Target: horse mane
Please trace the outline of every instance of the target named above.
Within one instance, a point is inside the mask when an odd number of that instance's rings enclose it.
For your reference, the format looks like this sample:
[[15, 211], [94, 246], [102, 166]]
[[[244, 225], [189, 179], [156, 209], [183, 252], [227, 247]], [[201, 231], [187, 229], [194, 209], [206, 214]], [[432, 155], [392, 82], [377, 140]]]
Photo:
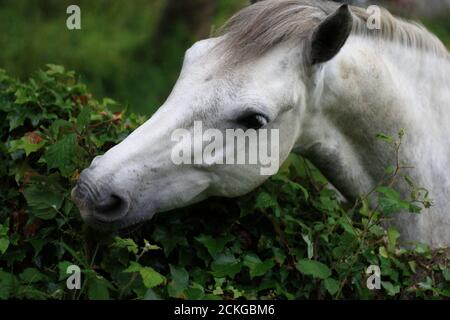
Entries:
[[[219, 34], [224, 36], [217, 46], [224, 50], [227, 58], [235, 63], [258, 57], [262, 55], [279, 44], [292, 40], [298, 41], [307, 40], [316, 26], [320, 24], [324, 19], [338, 8], [339, 4], [333, 2], [321, 0], [264, 0], [245, 8], [236, 14], [219, 30]], [[449, 58], [449, 53], [441, 41], [433, 34], [420, 24], [395, 17], [385, 9], [381, 8], [381, 30], [369, 29], [366, 24], [370, 16], [365, 9], [354, 6], [350, 6], [354, 22], [352, 34], [372, 38], [398, 43], [408, 47], [424, 51], [431, 52], [437, 56]]]

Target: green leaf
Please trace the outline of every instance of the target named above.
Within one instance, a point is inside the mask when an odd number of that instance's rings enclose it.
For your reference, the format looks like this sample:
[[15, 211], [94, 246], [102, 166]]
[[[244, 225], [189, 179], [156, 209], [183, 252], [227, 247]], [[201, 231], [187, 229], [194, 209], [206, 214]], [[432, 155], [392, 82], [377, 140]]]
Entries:
[[10, 242], [8, 238], [4, 237], [2, 238], [0, 238], [0, 253], [3, 254], [5, 253], [9, 246]]
[[396, 247], [398, 238], [400, 237], [400, 233], [395, 228], [391, 227], [390, 227], [387, 232], [388, 238], [388, 249], [390, 252], [394, 252]]
[[331, 270], [324, 264], [320, 262], [312, 260], [304, 259], [297, 262], [296, 267], [300, 272], [306, 275], [312, 276], [315, 278], [324, 279], [328, 278], [331, 274]]
[[394, 285], [390, 282], [386, 281], [381, 281], [381, 283], [384, 289], [387, 291], [388, 295], [393, 296], [394, 296], [400, 292], [400, 286], [398, 285]]
[[68, 261], [62, 261], [58, 263], [59, 275], [59, 279], [60, 281], [66, 279], [71, 275], [67, 273], [68, 268], [71, 264], [72, 265], [74, 264]]
[[89, 277], [88, 288], [88, 296], [90, 300], [109, 300], [110, 297], [108, 288], [109, 286], [108, 282], [104, 279], [96, 275]]
[[379, 210], [384, 213], [386, 214], [390, 214], [399, 212], [403, 210], [405, 210], [409, 211], [410, 207], [409, 203], [408, 203], [404, 201], [391, 198], [384, 197], [380, 197], [382, 198], [379, 198]]
[[26, 268], [19, 276], [19, 278], [24, 282], [28, 284], [47, 280], [47, 277], [38, 270], [34, 268]]
[[134, 261], [131, 261], [129, 267], [125, 269], [121, 272], [128, 273], [140, 272], [140, 271], [143, 267], [138, 263]]
[[258, 196], [256, 200], [255, 208], [258, 209], [264, 209], [273, 208], [277, 206], [278, 206], [278, 204], [273, 196], [272, 196], [266, 192], [261, 192]]
[[164, 276], [163, 276], [152, 268], [150, 267], [142, 267], [139, 271], [142, 278], [144, 284], [146, 288], [150, 289], [155, 287], [161, 284], [166, 280]]
[[35, 217], [45, 220], [53, 219], [57, 214], [57, 212], [61, 207], [64, 200], [64, 195], [59, 192], [54, 185], [39, 183], [40, 184], [35, 183], [26, 188], [23, 193], [29, 207], [30, 207], [31, 211]]
[[119, 248], [125, 248], [130, 252], [134, 254], [137, 254], [138, 252], [138, 245], [135, 243], [133, 239], [129, 238], [124, 239], [119, 237], [115, 237], [114, 240], [114, 246], [118, 247]]
[[273, 250], [274, 260], [275, 260], [277, 264], [282, 265], [286, 259], [286, 255], [281, 249], [274, 247]]
[[195, 238], [195, 239], [204, 245], [207, 249], [211, 256], [214, 256], [219, 253], [222, 252], [228, 242], [232, 241], [234, 238], [233, 236], [229, 235], [214, 237], [207, 235], [203, 234], [199, 236]]
[[0, 253], [3, 254], [5, 253], [9, 246], [10, 242], [8, 234], [9, 232], [9, 219], [6, 219], [3, 224], [4, 225], [0, 224]]
[[92, 111], [90, 107], [88, 106], [84, 106], [81, 111], [77, 118], [77, 128], [80, 132], [84, 131], [88, 124], [89, 124]]
[[52, 64], [48, 64], [46, 65], [48, 69], [46, 72], [49, 75], [58, 75], [56, 74], [62, 75], [65, 73], [65, 69], [64, 66]]
[[15, 276], [11, 273], [5, 272], [1, 269], [0, 270], [0, 300], [7, 300], [13, 293], [14, 289], [17, 284], [17, 280]]
[[378, 192], [385, 195], [387, 197], [391, 199], [400, 200], [400, 194], [392, 188], [388, 187], [380, 186], [382, 187], [379, 187], [375, 190]]
[[446, 267], [442, 272], [443, 275], [445, 280], [448, 281], [450, 281], [450, 267]]
[[409, 211], [414, 209], [409, 202], [402, 200], [399, 193], [390, 187], [386, 187], [382, 186], [377, 188], [376, 191], [381, 195], [378, 200], [379, 204], [379, 209], [386, 214], [389, 214], [399, 212], [403, 210]]
[[386, 142], [389, 144], [393, 144], [395, 142], [394, 138], [385, 134], [381, 133], [380, 133], [376, 135], [377, 138]]
[[163, 248], [166, 255], [167, 256], [169, 256], [172, 251], [177, 247], [182, 246], [187, 246], [188, 244], [186, 238], [183, 234], [177, 233], [173, 233], [169, 232], [164, 228], [158, 228], [154, 231], [153, 235], [153, 239], [156, 241], [161, 242]]
[[181, 294], [188, 288], [189, 282], [189, 275], [185, 268], [172, 265], [170, 265], [171, 280], [167, 287], [169, 295], [172, 297], [176, 298], [180, 298]]
[[65, 120], [61, 119], [56, 119], [51, 125], [49, 129], [50, 132], [53, 138], [58, 139], [59, 137], [60, 131], [68, 131], [72, 129], [73, 127], [73, 125], [69, 122]]
[[14, 102], [17, 104], [26, 104], [26, 103], [35, 101], [36, 98], [32, 96], [31, 95], [31, 91], [29, 87], [26, 87], [24, 86], [20, 88], [15, 92], [15, 96], [16, 98]]
[[86, 153], [82, 148], [78, 146], [77, 142], [77, 138], [75, 134], [69, 134], [64, 136], [61, 140], [50, 146], [43, 156], [43, 160], [46, 162], [49, 169], [55, 168], [60, 170], [61, 174], [66, 177], [71, 176]]
[[347, 216], [343, 216], [339, 218], [338, 221], [340, 225], [345, 231], [354, 236], [357, 236], [357, 232], [356, 234], [355, 229], [352, 225], [352, 221]]
[[250, 253], [245, 256], [243, 261], [243, 265], [249, 268], [250, 274], [250, 276], [252, 279], [256, 277], [264, 275], [267, 272], [275, 266], [275, 261], [272, 259], [267, 259], [267, 260], [263, 262], [256, 254]]
[[149, 301], [163, 300], [163, 299], [155, 290], [151, 289], [147, 289], [147, 290], [143, 298], [143, 300], [151, 300]]
[[324, 284], [326, 289], [332, 296], [336, 294], [338, 291], [340, 287], [340, 286], [339, 282], [332, 278], [327, 278], [326, 280], [325, 278]]
[[388, 258], [389, 256], [389, 255], [385, 247], [384, 246], [380, 246], [382, 247], [379, 247], [379, 252], [380, 256], [382, 256], [384, 258]]
[[26, 136], [25, 136], [20, 139], [11, 141], [9, 147], [8, 152], [12, 153], [20, 149], [24, 150], [27, 157], [32, 153], [37, 151], [41, 149], [45, 144], [45, 143], [44, 139], [38, 142], [30, 140], [30, 138]]
[[205, 295], [203, 286], [199, 285], [201, 284], [193, 283], [191, 287], [189, 287], [186, 291], [186, 299], [189, 300], [202, 300]]
[[237, 259], [231, 254], [221, 254], [212, 262], [211, 267], [213, 276], [217, 278], [223, 278], [228, 276], [232, 278], [238, 273], [240, 272], [242, 266], [241, 262]]

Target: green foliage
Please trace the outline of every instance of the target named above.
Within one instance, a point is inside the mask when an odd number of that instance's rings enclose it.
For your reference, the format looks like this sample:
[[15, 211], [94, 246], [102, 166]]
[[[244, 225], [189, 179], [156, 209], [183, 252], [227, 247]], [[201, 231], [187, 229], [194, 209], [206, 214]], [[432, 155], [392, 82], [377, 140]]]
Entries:
[[[69, 196], [81, 169], [88, 166], [93, 157], [104, 152], [125, 137], [144, 120], [131, 114], [113, 113], [107, 107], [117, 103], [109, 99], [95, 101], [73, 72], [67, 72], [61, 67], [52, 65], [45, 71], [39, 71], [26, 82], [16, 81], [0, 70], [0, 298], [57, 299], [260, 299], [417, 298], [436, 299], [450, 296], [450, 269], [445, 256], [418, 243], [407, 249], [398, 246], [399, 232], [393, 228], [384, 229], [380, 226], [402, 208], [415, 212], [431, 203], [425, 190], [416, 187], [411, 179], [402, 173], [402, 166], [399, 161], [386, 171], [386, 177], [372, 192], [351, 203], [342, 202], [336, 192], [328, 188], [326, 180], [306, 160], [291, 156], [278, 173], [260, 188], [248, 195], [235, 200], [213, 199], [181, 210], [159, 215], [139, 229], [126, 235], [105, 235], [84, 226]], [[66, 288], [67, 268], [74, 263], [82, 269], [82, 289], [73, 291]], [[382, 275], [382, 289], [371, 291], [366, 286], [366, 269], [371, 265], [379, 265]], [[403, 199], [392, 187], [399, 178], [411, 185], [411, 199]], [[403, 133], [397, 139], [383, 136], [394, 152], [398, 153]], [[378, 205], [368, 206], [374, 200]]]
[[450, 13], [445, 13], [441, 15], [441, 16], [433, 18], [428, 18], [422, 19], [423, 23], [434, 33], [438, 36], [441, 41], [450, 49]]
[[[170, 21], [170, 34], [165, 35], [165, 39], [157, 39], [158, 24], [169, 0], [135, 0], [131, 1], [113, 0], [42, 0], [36, 1], [16, 0], [14, 1], [0, 1], [0, 29], [2, 33], [0, 40], [0, 66], [15, 76], [23, 78], [29, 77], [34, 70], [41, 68], [49, 61], [64, 65], [78, 71], [94, 93], [98, 95], [107, 95], [131, 104], [135, 112], [150, 114], [165, 100], [177, 78], [182, 64], [184, 53], [198, 39], [187, 31], [178, 21]], [[213, 29], [219, 27], [237, 10], [248, 3], [247, 0], [218, 0]], [[75, 31], [66, 29], [67, 9], [68, 5], [78, 5], [81, 9], [81, 30]]]

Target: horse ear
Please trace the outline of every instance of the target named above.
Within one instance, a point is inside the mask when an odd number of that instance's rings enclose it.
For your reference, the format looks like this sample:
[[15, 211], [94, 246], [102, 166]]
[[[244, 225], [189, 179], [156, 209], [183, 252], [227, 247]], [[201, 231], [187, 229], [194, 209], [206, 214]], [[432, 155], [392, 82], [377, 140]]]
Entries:
[[312, 39], [310, 57], [310, 62], [313, 64], [323, 63], [330, 60], [338, 53], [345, 43], [351, 32], [353, 24], [353, 18], [348, 5], [342, 5], [332, 14], [325, 19], [313, 32]]

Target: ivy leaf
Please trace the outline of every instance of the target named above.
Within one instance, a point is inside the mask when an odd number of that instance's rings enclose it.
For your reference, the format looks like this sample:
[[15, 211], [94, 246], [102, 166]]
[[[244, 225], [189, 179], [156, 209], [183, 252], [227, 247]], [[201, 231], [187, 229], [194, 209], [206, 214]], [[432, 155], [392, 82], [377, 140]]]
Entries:
[[14, 140], [10, 142], [10, 146], [8, 150], [11, 153], [16, 151], [20, 149], [24, 150], [27, 157], [32, 153], [37, 151], [42, 148], [45, 144], [45, 141], [37, 134], [38, 133], [32, 132], [25, 135], [25, 136], [18, 140]]
[[332, 278], [327, 278], [326, 280], [325, 278], [324, 284], [326, 289], [332, 296], [336, 294], [339, 289], [340, 285], [339, 282]]
[[115, 237], [114, 247], [115, 246], [119, 248], [125, 248], [130, 252], [134, 254], [137, 254], [138, 252], [138, 246], [134, 241], [134, 240], [129, 238], [125, 239], [119, 237]]
[[71, 176], [75, 170], [76, 170], [81, 159], [86, 153], [82, 148], [78, 146], [77, 139], [75, 134], [68, 134], [59, 141], [54, 144], [55, 145], [50, 146], [43, 156], [43, 160], [46, 162], [49, 169], [55, 168], [60, 170], [61, 174], [65, 177]]
[[168, 285], [167, 287], [169, 295], [174, 298], [180, 298], [180, 297], [184, 291], [188, 288], [189, 282], [189, 275], [185, 268], [172, 265], [170, 265], [171, 281]]
[[296, 267], [300, 272], [306, 275], [312, 276], [315, 278], [324, 279], [328, 278], [331, 274], [331, 270], [324, 264], [320, 262], [312, 260], [304, 259], [297, 262]]
[[36, 101], [36, 98], [33, 96], [31, 88], [28, 86], [23, 86], [19, 88], [15, 93], [16, 100], [14, 102], [17, 104], [27, 104], [25, 103]]
[[64, 200], [64, 195], [56, 189], [54, 185], [42, 184], [37, 184], [35, 183], [26, 188], [23, 193], [29, 207], [30, 207], [32, 214], [38, 218], [45, 220], [53, 219], [56, 216], [57, 212], [61, 207]]
[[387, 281], [381, 281], [381, 283], [384, 289], [387, 291], [388, 295], [393, 296], [394, 296], [400, 292], [400, 286], [398, 285], [393, 285], [391, 282]]
[[382, 194], [391, 199], [398, 200], [400, 200], [400, 194], [392, 188], [388, 187], [381, 186], [376, 189], [376, 191]]
[[169, 256], [172, 251], [178, 246], [187, 246], [188, 244], [186, 237], [182, 234], [176, 234], [168, 232], [165, 228], [158, 228], [154, 231], [153, 235], [153, 239], [161, 243], [164, 250], [166, 256]]
[[186, 299], [189, 300], [201, 300], [204, 298], [205, 294], [205, 290], [203, 285], [193, 282], [191, 286], [185, 291]]
[[129, 267], [122, 272], [128, 273], [139, 272], [142, 278], [144, 284], [147, 289], [150, 289], [155, 287], [165, 282], [166, 278], [152, 268], [150, 267], [145, 267], [136, 262], [132, 261], [131, 261]]
[[251, 279], [265, 274], [275, 266], [275, 261], [272, 259], [268, 259], [263, 262], [256, 254], [250, 253], [252, 254], [248, 254], [244, 257], [243, 264], [243, 265], [249, 268], [250, 274]]
[[58, 139], [59, 137], [60, 131], [66, 130], [70, 130], [73, 127], [71, 123], [65, 120], [61, 119], [56, 119], [51, 125], [49, 129], [50, 132], [53, 138]]
[[397, 241], [400, 236], [400, 234], [396, 228], [390, 227], [387, 232], [388, 238], [388, 249], [390, 252], [394, 252], [397, 242]]
[[143, 300], [149, 300], [153, 301], [158, 300], [163, 300], [163, 299], [160, 294], [159, 294], [152, 289], [147, 289], [147, 290], [143, 297]]
[[2, 226], [2, 224], [0, 224], [0, 253], [3, 254], [5, 253], [8, 248], [10, 243], [8, 235], [9, 229], [9, 219], [7, 219]]
[[46, 65], [48, 69], [46, 72], [49, 75], [58, 75], [56, 74], [62, 75], [65, 73], [65, 69], [64, 66], [52, 64], [48, 64]]
[[59, 279], [60, 281], [68, 278], [70, 275], [67, 271], [69, 267], [70, 266], [74, 264], [68, 261], [62, 261], [58, 263], [59, 275]]
[[81, 111], [77, 118], [77, 128], [79, 132], [83, 132], [86, 127], [89, 123], [90, 122], [90, 118], [92, 111], [90, 107], [88, 106], [84, 106]]
[[143, 267], [138, 263], [134, 261], [131, 261], [129, 267], [125, 269], [121, 272], [127, 273], [140, 272], [140, 271]]
[[258, 209], [263, 209], [274, 208], [278, 206], [278, 204], [274, 197], [269, 194], [266, 192], [261, 192], [258, 196], [256, 200], [255, 208]]
[[442, 272], [443, 272], [444, 279], [447, 281], [450, 281], [450, 267], [446, 267]]
[[204, 245], [207, 249], [211, 256], [215, 257], [214, 256], [219, 253], [222, 252], [225, 247], [226, 244], [234, 239], [234, 237], [230, 235], [221, 236], [217, 237], [208, 236], [208, 235], [203, 234], [195, 238], [198, 241]]
[[47, 276], [46, 276], [38, 270], [34, 268], [26, 268], [19, 276], [19, 278], [24, 282], [28, 284], [38, 282], [47, 280]]
[[88, 286], [88, 296], [90, 300], [109, 300], [110, 297], [108, 287], [110, 286], [108, 282], [103, 278], [96, 275], [89, 277]]
[[212, 275], [217, 278], [223, 278], [228, 276], [232, 278], [241, 271], [242, 263], [231, 254], [221, 254], [212, 262], [211, 267], [212, 271]]
[[155, 287], [161, 284], [166, 280], [164, 276], [163, 276], [152, 268], [150, 267], [142, 267], [139, 271], [140, 274], [142, 278], [144, 284], [146, 288], [150, 289]]
[[0, 253], [3, 254], [5, 253], [9, 246], [10, 242], [8, 238], [4, 237], [2, 238], [0, 238]]
[[9, 298], [13, 291], [16, 284], [17, 284], [17, 280], [15, 276], [14, 275], [7, 272], [4, 272], [1, 268], [0, 270], [0, 299], [2, 300], [6, 300]]

